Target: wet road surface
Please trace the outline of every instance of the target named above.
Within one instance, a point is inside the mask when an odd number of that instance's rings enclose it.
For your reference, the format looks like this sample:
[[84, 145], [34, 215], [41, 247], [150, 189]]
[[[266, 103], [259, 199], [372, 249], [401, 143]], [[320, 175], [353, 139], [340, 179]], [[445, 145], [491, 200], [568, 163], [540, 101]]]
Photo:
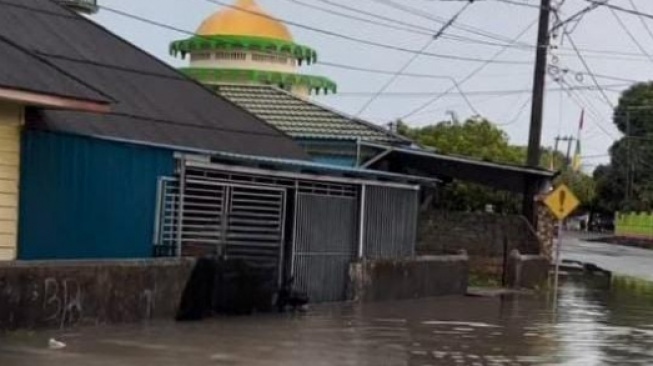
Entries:
[[[162, 322], [145, 325], [110, 326], [32, 333], [21, 332], [0, 336], [0, 365], [67, 365], [71, 366], [118, 365], [289, 365], [411, 365], [648, 365], [653, 364], [653, 286], [645, 281], [617, 277], [610, 283], [603, 278], [588, 280], [569, 279], [562, 281], [557, 312], [552, 311], [551, 297], [547, 293], [499, 298], [448, 297], [413, 301], [391, 302], [358, 306], [339, 304], [319, 306], [304, 314], [270, 314], [238, 318], [221, 318], [195, 323]], [[651, 254], [637, 255], [638, 250], [605, 247], [573, 242], [565, 247], [565, 256], [593, 256], [615, 266], [630, 256], [638, 264]], [[47, 349], [47, 341], [52, 336], [68, 344], [65, 349], [56, 351]], [[633, 273], [645, 274], [639, 264], [630, 266]]]
[[568, 233], [563, 240], [561, 251], [563, 259], [580, 260], [578, 261], [593, 263], [600, 267], [620, 274], [647, 279], [653, 282], [653, 250], [629, 247], [612, 244], [585, 241], [584, 239], [595, 239], [597, 235]]

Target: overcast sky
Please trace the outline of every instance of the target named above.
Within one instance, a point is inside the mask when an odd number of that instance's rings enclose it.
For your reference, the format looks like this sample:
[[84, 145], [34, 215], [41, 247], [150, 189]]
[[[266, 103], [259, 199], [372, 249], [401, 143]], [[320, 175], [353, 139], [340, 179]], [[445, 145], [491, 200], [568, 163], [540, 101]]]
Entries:
[[[618, 16], [633, 36], [634, 42], [608, 8], [601, 7], [585, 15], [575, 27], [570, 28], [572, 38], [597, 79], [609, 101], [593, 86], [593, 82], [567, 39], [548, 61], [561, 67], [584, 73], [564, 75], [564, 85], [586, 89], [573, 91], [574, 98], [559, 90], [560, 86], [549, 77], [544, 117], [543, 145], [552, 146], [556, 135], [575, 135], [582, 106], [586, 111], [585, 128], [583, 132], [583, 153], [587, 171], [607, 157], [593, 157], [604, 154], [619, 134], [612, 122], [610, 103], [616, 105], [620, 91], [628, 87], [628, 81], [618, 79], [648, 81], [653, 73], [653, 35], [644, 26], [643, 21], [653, 30], [653, 20], [618, 12]], [[426, 52], [489, 60], [511, 39], [528, 28], [519, 41], [522, 47], [510, 47], [495, 59], [501, 63], [491, 63], [462, 85], [473, 107], [483, 116], [500, 125], [508, 132], [513, 143], [527, 144], [534, 54], [536, 35], [537, 7], [516, 5], [496, 0], [478, 0], [468, 7], [446, 34], [460, 39], [441, 38], [432, 43]], [[429, 40], [426, 29], [439, 30], [440, 23], [370, 0], [326, 0], [404, 22], [413, 26], [374, 19], [379, 22], [408, 30], [393, 29], [331, 14], [303, 5], [308, 4], [373, 19], [317, 0], [259, 0], [260, 5], [280, 19], [375, 42], [416, 50], [422, 48]], [[361, 44], [296, 26], [288, 25], [297, 42], [316, 48], [321, 61], [371, 69], [398, 71], [414, 54]], [[361, 116], [379, 125], [407, 115], [453, 85], [448, 79], [400, 77]], [[99, 0], [99, 4], [193, 32], [205, 17], [223, 8], [209, 0]], [[317, 101], [354, 115], [392, 76], [347, 70], [319, 64], [302, 68], [302, 72], [330, 77], [339, 84], [339, 94], [316, 97]], [[156, 56], [175, 66], [185, 66], [187, 62], [168, 55], [169, 41], [187, 38], [184, 34], [127, 18], [102, 9], [93, 19]], [[451, 111], [461, 120], [474, 114], [463, 98], [454, 91], [405, 120], [412, 126], [421, 126], [450, 118]], [[441, 75], [461, 80], [483, 63], [439, 58], [424, 55], [419, 57], [405, 73]], [[465, 4], [460, 1], [426, 0], [395, 0], [403, 5], [440, 18], [450, 18]], [[632, 9], [633, 1], [640, 11], [653, 15], [653, 0], [610, 0], [613, 4]], [[586, 0], [566, 0], [559, 13], [563, 19], [587, 6]], [[508, 0], [517, 3], [538, 6], [539, 0]], [[482, 36], [486, 32], [498, 36], [499, 40]], [[497, 91], [521, 91], [525, 92], [496, 94]], [[234, 0], [218, 0], [229, 3]]]

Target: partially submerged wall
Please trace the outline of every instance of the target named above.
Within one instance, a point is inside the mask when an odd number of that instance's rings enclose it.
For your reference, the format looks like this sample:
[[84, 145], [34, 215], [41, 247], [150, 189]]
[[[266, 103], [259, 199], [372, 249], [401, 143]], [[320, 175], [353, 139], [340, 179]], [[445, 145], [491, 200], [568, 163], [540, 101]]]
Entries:
[[506, 286], [514, 288], [520, 288], [533, 289], [542, 287], [547, 284], [550, 262], [545, 256], [539, 255], [521, 255], [518, 250], [513, 250], [509, 255], [506, 273]]
[[182, 293], [194, 264], [193, 259], [170, 259], [164, 260], [79, 261], [17, 262], [0, 263], [0, 330], [7, 329], [49, 327], [62, 328], [77, 325], [110, 323], [133, 322], [157, 318], [174, 319]]
[[367, 302], [408, 299], [448, 295], [460, 295], [465, 294], [467, 289], [468, 261], [467, 254], [435, 256], [427, 256], [401, 260], [368, 260], [352, 264], [350, 270], [352, 298], [354, 301]]

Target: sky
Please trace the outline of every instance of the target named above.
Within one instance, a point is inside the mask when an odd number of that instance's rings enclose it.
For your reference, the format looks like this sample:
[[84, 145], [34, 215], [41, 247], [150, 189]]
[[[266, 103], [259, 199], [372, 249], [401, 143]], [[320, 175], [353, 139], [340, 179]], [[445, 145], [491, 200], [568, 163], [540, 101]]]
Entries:
[[[319, 64], [302, 67], [301, 73], [327, 76], [338, 83], [338, 94], [314, 97], [316, 101], [352, 115], [357, 115], [379, 125], [401, 118], [411, 126], [422, 126], [456, 118], [460, 120], [478, 114], [498, 125], [508, 133], [511, 143], [526, 145], [528, 136], [539, 0], [477, 0], [466, 8], [442, 37], [435, 40], [402, 74], [431, 74], [438, 77], [400, 76], [359, 115], [361, 108], [391, 79], [392, 75], [345, 69]], [[598, 7], [567, 28], [585, 63], [581, 61], [568, 39], [560, 37], [553, 39], [548, 61], [551, 66], [547, 79], [542, 137], [542, 146], [552, 147], [556, 136], [577, 135], [581, 110], [585, 109], [585, 123], [581, 135], [584, 170], [590, 171], [598, 164], [609, 161], [608, 149], [621, 135], [612, 122], [612, 107], [617, 104], [620, 93], [635, 81], [649, 81], [653, 72], [653, 20]], [[326, 33], [330, 32], [405, 49], [420, 50], [443, 25], [429, 18], [449, 19], [464, 6], [465, 2], [457, 0], [393, 0], [406, 8], [396, 9], [379, 0], [257, 0], [262, 7], [279, 19], [304, 26], [288, 24], [296, 42], [317, 49], [320, 62], [393, 72], [400, 71], [415, 54], [406, 52], [362, 44]], [[98, 0], [100, 5], [191, 32], [209, 15], [224, 8], [211, 0]], [[171, 41], [188, 38], [187, 34], [153, 25], [101, 9], [92, 19], [155, 56], [176, 67], [186, 66], [188, 61], [169, 56], [168, 46]], [[552, 0], [562, 20], [590, 4], [582, 0]], [[653, 15], [653, 0], [609, 0], [613, 4]], [[417, 109], [452, 87], [451, 77], [458, 81], [469, 102], [454, 90], [415, 113]], [[425, 53], [493, 61], [461, 83], [467, 76], [484, 62], [435, 57]], [[321, 11], [317, 7], [371, 20], [376, 24]], [[383, 16], [385, 20], [354, 12], [342, 6]], [[518, 47], [502, 47], [521, 34]], [[598, 88], [586, 68], [595, 76]], [[564, 152], [568, 146], [560, 144], [560, 150]], [[216, 0], [230, 4], [234, 0]]]

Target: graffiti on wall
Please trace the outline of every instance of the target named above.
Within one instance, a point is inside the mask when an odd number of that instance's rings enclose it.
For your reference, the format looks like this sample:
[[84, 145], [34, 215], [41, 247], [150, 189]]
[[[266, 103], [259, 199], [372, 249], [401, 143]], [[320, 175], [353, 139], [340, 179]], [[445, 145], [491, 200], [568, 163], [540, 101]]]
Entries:
[[43, 287], [43, 308], [45, 321], [58, 324], [60, 328], [74, 325], [81, 320], [83, 314], [82, 291], [80, 285], [76, 280], [68, 278], [61, 280], [51, 277], [45, 279]]

